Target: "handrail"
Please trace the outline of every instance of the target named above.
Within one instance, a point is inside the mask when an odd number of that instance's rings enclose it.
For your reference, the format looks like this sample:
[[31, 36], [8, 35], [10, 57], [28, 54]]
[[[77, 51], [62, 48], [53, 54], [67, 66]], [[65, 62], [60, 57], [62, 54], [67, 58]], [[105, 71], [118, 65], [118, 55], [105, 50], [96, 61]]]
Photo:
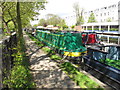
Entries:
[[10, 38], [11, 35], [12, 36], [16, 34], [16, 32], [14, 32], [9, 36], [5, 36], [7, 37], [1, 39], [0, 42], [1, 43], [6, 40]]
[[120, 36], [120, 34], [110, 33], [103, 33], [97, 32], [97, 34], [109, 35], [111, 35]]

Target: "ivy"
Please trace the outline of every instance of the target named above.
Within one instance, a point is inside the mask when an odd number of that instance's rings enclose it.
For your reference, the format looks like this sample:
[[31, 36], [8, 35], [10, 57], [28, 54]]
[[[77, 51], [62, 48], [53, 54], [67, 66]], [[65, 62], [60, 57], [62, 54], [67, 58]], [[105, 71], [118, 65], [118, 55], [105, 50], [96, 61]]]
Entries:
[[8, 86], [8, 88], [31, 88], [35, 87], [35, 85], [32, 81], [32, 79], [31, 81], [32, 77], [30, 73], [28, 61], [28, 58], [26, 58], [26, 54], [22, 52], [22, 53], [18, 51], [17, 48], [13, 48], [17, 50], [17, 52], [18, 53], [14, 53], [12, 56], [14, 57], [14, 65], [11, 71], [10, 72], [10, 76], [7, 77], [9, 78], [4, 78], [3, 84]]

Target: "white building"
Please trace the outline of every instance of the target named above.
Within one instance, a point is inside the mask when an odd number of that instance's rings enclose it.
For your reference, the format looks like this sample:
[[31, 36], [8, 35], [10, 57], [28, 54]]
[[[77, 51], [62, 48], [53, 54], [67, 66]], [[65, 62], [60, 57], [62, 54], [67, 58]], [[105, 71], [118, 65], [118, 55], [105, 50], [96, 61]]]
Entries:
[[[118, 7], [118, 18], [119, 30], [119, 35], [120, 33], [120, 2], [119, 0]], [[118, 42], [120, 45], [120, 38], [119, 36]]]
[[91, 13], [93, 12], [95, 16], [97, 22], [107, 22], [108, 18], [109, 19], [113, 22], [118, 22], [118, 3], [116, 4], [112, 4], [114, 5], [107, 6], [100, 8], [90, 11], [85, 11], [83, 14], [85, 22], [86, 24], [88, 22], [88, 18], [89, 18]]
[[[118, 18], [119, 30], [119, 35], [120, 33], [120, 0], [118, 3]], [[118, 39], [118, 43], [120, 44], [120, 36]]]
[[67, 25], [70, 26], [75, 25], [76, 21], [76, 16], [72, 14], [73, 15], [70, 14], [62, 18], [65, 19]]
[[[110, 5], [100, 8], [98, 8], [94, 10], [88, 11], [84, 11], [83, 15], [84, 19], [84, 23], [86, 24], [87, 23], [91, 13], [93, 12], [95, 16], [95, 18], [98, 24], [99, 23], [104, 23], [108, 22], [109, 19], [111, 22], [118, 22], [118, 8], [120, 9], [120, 4], [119, 7], [118, 7], [118, 3], [115, 4]], [[76, 21], [76, 16], [72, 14], [72, 15], [67, 16], [64, 18], [68, 25], [69, 26], [75, 25]], [[120, 14], [119, 17], [120, 19]]]

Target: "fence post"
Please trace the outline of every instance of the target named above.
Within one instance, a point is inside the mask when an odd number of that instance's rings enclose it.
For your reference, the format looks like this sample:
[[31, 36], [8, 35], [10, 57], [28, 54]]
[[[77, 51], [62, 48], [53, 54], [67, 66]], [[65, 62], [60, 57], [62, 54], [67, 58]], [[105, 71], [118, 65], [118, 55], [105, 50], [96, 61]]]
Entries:
[[2, 79], [2, 41], [0, 41], [0, 90], [3, 88]]

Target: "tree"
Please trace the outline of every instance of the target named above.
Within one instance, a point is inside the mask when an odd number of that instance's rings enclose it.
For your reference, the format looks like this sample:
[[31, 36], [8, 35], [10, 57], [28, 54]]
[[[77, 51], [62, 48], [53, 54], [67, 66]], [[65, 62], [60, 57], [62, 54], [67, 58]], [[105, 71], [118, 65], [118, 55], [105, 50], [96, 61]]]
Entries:
[[56, 26], [62, 22], [63, 24], [63, 19], [61, 18], [57, 15], [52, 14], [48, 14], [46, 15], [47, 21], [46, 19], [47, 24]]
[[3, 29], [7, 30], [7, 33], [10, 33], [11, 26], [10, 26], [11, 24], [13, 29], [14, 27], [14, 29], [17, 33], [17, 47], [20, 51], [21, 53], [24, 49], [23, 50], [24, 46], [23, 35], [22, 28], [23, 28], [27, 26], [30, 26], [30, 20], [33, 20], [35, 16], [36, 16], [40, 13], [37, 12], [42, 9], [44, 9], [44, 3], [40, 2], [19, 2], [19, 0], [16, 1], [18, 2], [2, 2], [0, 6], [1, 6], [2, 10], [2, 19]]
[[[39, 15], [38, 11], [44, 9], [45, 8], [44, 4], [46, 3], [44, 2], [20, 2], [20, 10], [21, 8], [20, 13], [21, 13], [20, 16], [22, 24], [22, 26], [23, 28], [27, 26], [30, 26], [30, 20], [34, 20], [34, 17], [38, 15]], [[7, 29], [7, 30], [10, 34], [10, 30], [8, 26], [9, 26], [9, 22], [11, 22], [11, 20], [14, 24], [14, 29], [18, 30], [17, 29], [17, 24], [16, 26], [17, 20], [17, 13], [15, 12], [16, 10], [16, 4], [17, 6], [16, 2], [2, 2], [0, 6], [1, 6], [2, 10], [2, 14], [3, 28]]]
[[22, 26], [20, 14], [20, 4], [19, 0], [18, 1], [16, 7], [17, 19], [17, 23], [18, 31], [17, 34], [18, 40], [17, 44], [18, 42], [17, 46], [18, 44], [18, 48], [22, 53], [24, 45], [23, 43], [23, 39]]
[[49, 25], [58, 26], [62, 28], [63, 29], [67, 27], [64, 19], [63, 19], [57, 15], [51, 14], [47, 14], [45, 17], [45, 19], [40, 19], [39, 23], [37, 24], [40, 25], [45, 26]]
[[42, 26], [46, 26], [47, 24], [46, 20], [42, 18], [42, 19], [39, 20], [38, 27], [39, 25]]
[[110, 17], [108, 18], [107, 19], [107, 20], [105, 21], [110, 22], [112, 21]]
[[35, 28], [39, 25], [37, 24], [35, 24], [34, 23], [33, 28]]
[[71, 28], [74, 29], [75, 25], [72, 25]]
[[80, 25], [84, 24], [83, 12], [84, 10], [82, 7], [80, 11], [79, 3], [77, 2], [73, 4], [74, 11], [76, 15], [76, 25]]
[[97, 22], [95, 18], [95, 16], [93, 12], [90, 14], [89, 20], [88, 18], [88, 23]]

